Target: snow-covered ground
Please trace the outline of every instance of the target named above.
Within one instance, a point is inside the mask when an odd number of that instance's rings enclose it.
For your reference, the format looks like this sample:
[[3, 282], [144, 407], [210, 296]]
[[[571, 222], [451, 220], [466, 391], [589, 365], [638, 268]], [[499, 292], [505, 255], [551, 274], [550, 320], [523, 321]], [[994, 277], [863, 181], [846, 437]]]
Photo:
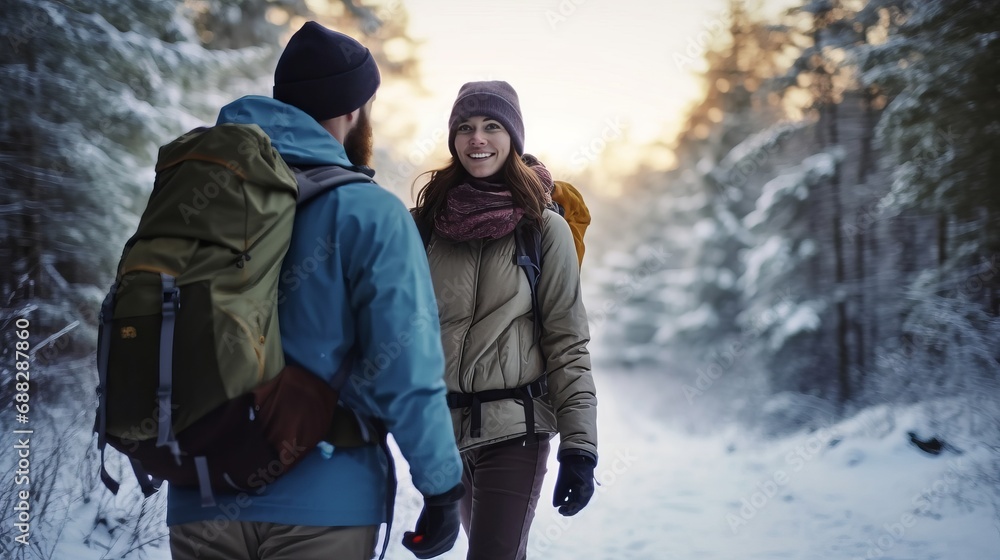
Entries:
[[[614, 364], [615, 349], [608, 346], [601, 330], [609, 325], [599, 320], [593, 330], [594, 373], [598, 388], [601, 461], [595, 473], [600, 484], [590, 505], [575, 517], [562, 518], [550, 504], [558, 466], [553, 451], [529, 543], [528, 557], [537, 560], [731, 560], [735, 559], [850, 560], [1000, 560], [1000, 520], [996, 509], [998, 453], [979, 442], [951, 435], [946, 440], [956, 448], [932, 457], [910, 443], [907, 433], [913, 431], [926, 438], [932, 435], [926, 404], [899, 409], [878, 406], [829, 427], [767, 440], [751, 435], [742, 427], [717, 425], [698, 399], [690, 404], [678, 382], [666, 372], [626, 370]], [[56, 560], [121, 558], [170, 559], [166, 539], [123, 556], [138, 544], [129, 533], [93, 531], [94, 501], [69, 512], [73, 521], [61, 535]], [[400, 482], [387, 560], [409, 560], [414, 557], [401, 546], [402, 533], [414, 526], [422, 501], [409, 479], [406, 463], [396, 452]], [[464, 560], [468, 548], [464, 534], [442, 560]], [[165, 534], [166, 528], [153, 520], [143, 536]], [[135, 489], [129, 496], [118, 495], [117, 504], [139, 499]], [[956, 403], [944, 403], [941, 407], [955, 409]], [[81, 543], [90, 534], [90, 547]]]
[[[596, 475], [602, 485], [590, 505], [574, 518], [562, 518], [549, 504], [558, 465], [553, 458], [529, 545], [529, 558], [569, 559], [833, 559], [984, 560], [1000, 558], [1000, 530], [991, 501], [978, 494], [967, 477], [975, 475], [977, 460], [986, 457], [985, 450], [931, 457], [908, 443], [906, 431], [923, 426], [919, 414], [894, 414], [894, 427], [886, 410], [876, 409], [834, 427], [752, 446], [735, 430], [710, 436], [691, 436], [663, 421], [663, 414], [637, 405], [634, 396], [656, 390], [642, 380], [606, 372], [599, 384], [602, 459]], [[465, 558], [462, 541], [446, 559]], [[390, 551], [393, 559], [407, 559], [406, 551]]]
[[[596, 474], [601, 485], [590, 506], [574, 518], [561, 518], [549, 504], [558, 466], [552, 456], [529, 546], [529, 558], [558, 560], [599, 559], [815, 559], [1000, 560], [1000, 530], [989, 490], [977, 489], [975, 480], [989, 453], [970, 442], [961, 442], [963, 454], [948, 451], [936, 457], [925, 454], [908, 442], [907, 431], [926, 428], [919, 407], [897, 411], [875, 408], [834, 426], [766, 442], [755, 440], [735, 428], [701, 436], [687, 433], [672, 420], [690, 412], [679, 392], [666, 383], [654, 387], [647, 376], [602, 370], [598, 377], [602, 458]], [[403, 531], [413, 526], [421, 501], [410, 484], [403, 461], [393, 538], [387, 558], [397, 560], [413, 558], [399, 543]], [[117, 558], [126, 547], [127, 536], [119, 536], [112, 555], [80, 544], [85, 526], [71, 526], [63, 533], [57, 559]], [[163, 560], [170, 558], [163, 539], [159, 548], [145, 547], [146, 559]], [[467, 546], [463, 535], [454, 550], [441, 559], [464, 559]], [[89, 525], [93, 513], [81, 508], [73, 517]], [[108, 535], [97, 535], [95, 542], [111, 543]]]

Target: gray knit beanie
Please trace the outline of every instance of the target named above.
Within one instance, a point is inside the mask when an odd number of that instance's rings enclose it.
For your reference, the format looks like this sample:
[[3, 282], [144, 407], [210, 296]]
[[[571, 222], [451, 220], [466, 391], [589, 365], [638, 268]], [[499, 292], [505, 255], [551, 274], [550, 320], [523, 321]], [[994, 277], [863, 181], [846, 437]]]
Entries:
[[519, 157], [524, 151], [524, 125], [516, 91], [506, 81], [482, 81], [466, 83], [461, 87], [449, 120], [449, 133], [448, 146], [452, 155], [457, 158], [454, 143], [458, 125], [463, 121], [471, 117], [478, 116], [488, 117], [497, 121], [504, 127], [510, 136], [513, 149]]

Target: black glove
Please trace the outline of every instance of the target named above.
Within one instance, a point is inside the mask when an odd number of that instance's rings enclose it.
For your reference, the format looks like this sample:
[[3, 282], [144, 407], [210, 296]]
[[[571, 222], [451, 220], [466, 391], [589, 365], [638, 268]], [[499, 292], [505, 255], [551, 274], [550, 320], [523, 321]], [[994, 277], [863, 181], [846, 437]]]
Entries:
[[405, 531], [402, 543], [408, 549], [419, 559], [429, 559], [440, 555], [450, 550], [453, 546], [457, 539], [461, 524], [460, 519], [460, 502], [465, 493], [464, 487], [460, 482], [457, 486], [442, 494], [424, 497], [424, 505], [413, 532]]
[[585, 455], [577, 454], [564, 456], [559, 459], [560, 466], [553, 497], [553, 506], [558, 508], [559, 513], [564, 516], [573, 516], [585, 507], [589, 502], [595, 492], [594, 479], [594, 471], [597, 462], [595, 457], [589, 454]]

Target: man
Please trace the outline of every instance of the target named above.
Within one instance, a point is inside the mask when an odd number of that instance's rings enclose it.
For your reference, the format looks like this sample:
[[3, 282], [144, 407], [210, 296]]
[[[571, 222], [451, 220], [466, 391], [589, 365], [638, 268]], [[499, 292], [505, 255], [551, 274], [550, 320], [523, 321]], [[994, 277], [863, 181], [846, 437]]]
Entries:
[[[330, 380], [344, 361], [354, 359], [351, 377], [340, 396], [347, 408], [383, 422], [409, 463], [414, 485], [425, 495], [425, 507], [414, 533], [408, 533], [404, 544], [419, 557], [428, 558], [450, 550], [457, 536], [461, 470], [442, 379], [444, 365], [433, 290], [420, 236], [405, 206], [393, 194], [372, 183], [356, 183], [328, 191], [297, 209], [291, 245], [284, 261], [279, 290], [279, 315], [285, 359]], [[379, 525], [386, 520], [388, 460], [376, 444], [358, 448], [314, 449], [287, 473], [250, 492], [216, 496], [217, 506], [202, 508], [197, 490], [171, 488], [167, 500], [172, 558], [184, 560], [200, 558], [272, 560], [326, 558], [367, 560], [374, 555]], [[274, 97], [247, 96], [223, 107], [217, 123], [257, 124], [264, 130], [283, 159], [291, 167], [337, 166], [364, 171], [373, 151], [369, 111], [381, 78], [369, 50], [349, 37], [310, 21], [291, 38], [276, 67]]]

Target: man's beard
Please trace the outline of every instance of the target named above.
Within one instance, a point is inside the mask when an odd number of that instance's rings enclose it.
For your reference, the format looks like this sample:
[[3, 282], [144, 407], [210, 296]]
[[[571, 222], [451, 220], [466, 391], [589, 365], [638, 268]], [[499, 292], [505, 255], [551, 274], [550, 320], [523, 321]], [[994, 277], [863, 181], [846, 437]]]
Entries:
[[368, 112], [364, 107], [359, 113], [359, 118], [357, 124], [347, 133], [344, 143], [345, 152], [352, 164], [359, 166], [369, 166], [373, 155], [373, 130], [368, 116]]

